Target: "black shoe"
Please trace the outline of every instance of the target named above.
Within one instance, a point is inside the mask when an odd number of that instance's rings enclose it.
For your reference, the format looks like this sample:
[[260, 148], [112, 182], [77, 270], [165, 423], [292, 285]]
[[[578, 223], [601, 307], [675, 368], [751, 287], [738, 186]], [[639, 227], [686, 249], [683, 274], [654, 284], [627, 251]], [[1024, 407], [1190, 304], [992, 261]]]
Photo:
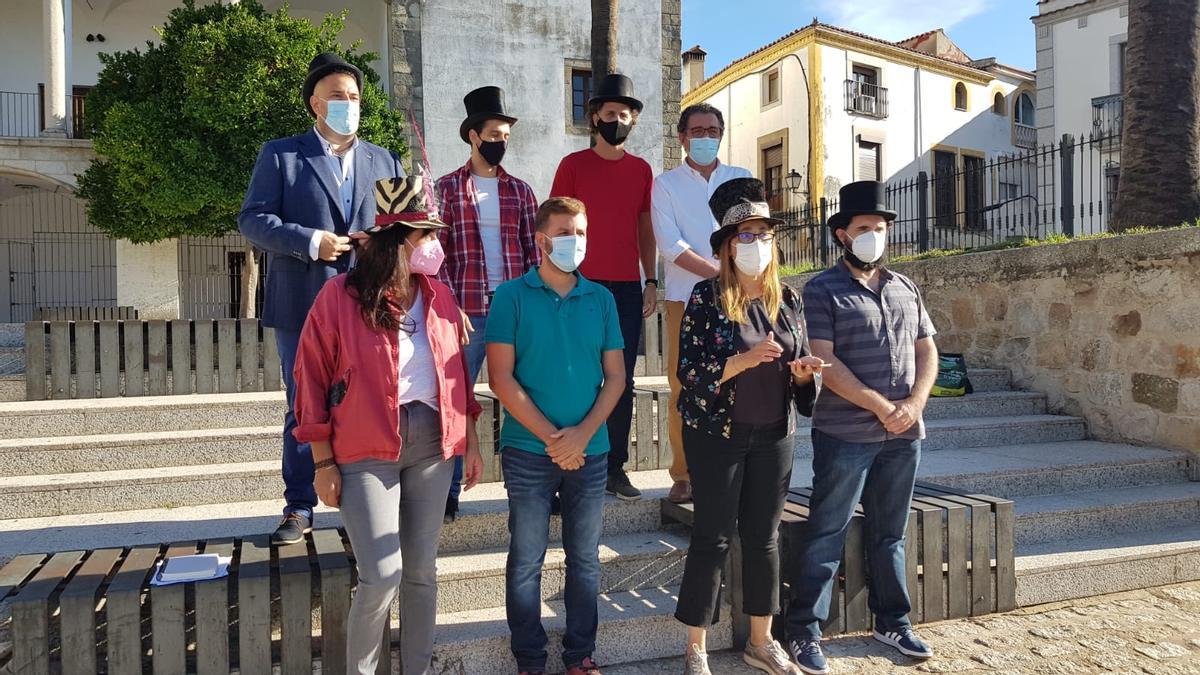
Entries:
[[312, 531], [312, 520], [299, 513], [288, 513], [281, 521], [271, 538], [271, 545], [286, 545], [298, 543], [304, 541], [304, 536]]
[[642, 493], [632, 485], [626, 473], [622, 469], [609, 474], [606, 489], [607, 493], [614, 496], [623, 501], [634, 501], [638, 500], [642, 497]]
[[562, 507], [561, 500], [560, 496], [556, 493], [552, 498], [551, 507], [550, 511], [552, 515], [562, 515]]
[[448, 497], [446, 503], [444, 519], [444, 524], [449, 524], [454, 522], [457, 516], [459, 505], [458, 497]]
[[882, 631], [875, 629], [874, 638], [881, 643], [891, 646], [903, 654], [918, 659], [928, 659], [933, 657], [933, 650], [917, 636], [910, 627], [906, 626], [890, 631]]

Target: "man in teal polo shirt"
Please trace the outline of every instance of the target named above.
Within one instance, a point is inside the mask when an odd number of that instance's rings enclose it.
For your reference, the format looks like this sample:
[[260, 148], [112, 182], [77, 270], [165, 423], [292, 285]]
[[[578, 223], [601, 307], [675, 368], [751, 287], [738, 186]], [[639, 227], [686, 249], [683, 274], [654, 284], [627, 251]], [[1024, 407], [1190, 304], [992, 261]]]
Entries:
[[547, 547], [551, 503], [556, 491], [561, 497], [563, 539], [567, 565], [565, 589], [566, 629], [563, 639], [563, 659], [568, 675], [599, 674], [592, 657], [597, 630], [600, 571], [598, 548], [601, 531], [609, 445], [605, 422], [625, 387], [623, 344], [614, 298], [608, 290], [575, 272], [586, 251], [587, 222], [583, 203], [571, 198], [552, 198], [541, 205], [536, 216], [536, 241], [546, 262], [521, 277], [501, 284], [494, 293], [486, 328], [489, 383], [506, 410], [501, 434], [502, 466], [508, 495], [510, 541], [506, 578], [506, 603], [512, 650], [520, 673], [543, 674], [546, 670], [548, 638], [541, 624], [541, 569]]

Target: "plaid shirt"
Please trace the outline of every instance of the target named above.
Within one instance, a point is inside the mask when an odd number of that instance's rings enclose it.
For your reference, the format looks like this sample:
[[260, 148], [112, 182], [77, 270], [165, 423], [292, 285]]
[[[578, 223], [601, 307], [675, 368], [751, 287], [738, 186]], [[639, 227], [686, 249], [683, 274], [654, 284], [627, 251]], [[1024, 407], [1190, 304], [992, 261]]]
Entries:
[[[435, 185], [442, 220], [452, 227], [438, 231], [446, 258], [438, 277], [450, 286], [464, 312], [470, 316], [482, 316], [488, 313], [488, 277], [479, 226], [479, 214], [475, 187], [468, 164], [440, 178]], [[503, 271], [505, 280], [515, 279], [540, 262], [540, 253], [534, 241], [537, 200], [529, 185], [498, 167], [497, 171], [500, 206], [500, 235], [503, 248]]]

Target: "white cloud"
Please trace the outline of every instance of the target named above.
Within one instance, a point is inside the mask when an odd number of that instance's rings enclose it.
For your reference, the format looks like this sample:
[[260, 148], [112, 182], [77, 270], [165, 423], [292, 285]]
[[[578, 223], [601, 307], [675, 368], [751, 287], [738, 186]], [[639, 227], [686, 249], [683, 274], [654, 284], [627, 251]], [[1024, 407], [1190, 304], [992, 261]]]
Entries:
[[926, 0], [920, 3], [909, 0], [860, 0], [852, 3], [847, 0], [817, 0], [815, 4], [822, 22], [888, 40], [896, 41], [937, 28], [943, 28], [949, 32], [955, 25], [988, 9], [992, 0]]

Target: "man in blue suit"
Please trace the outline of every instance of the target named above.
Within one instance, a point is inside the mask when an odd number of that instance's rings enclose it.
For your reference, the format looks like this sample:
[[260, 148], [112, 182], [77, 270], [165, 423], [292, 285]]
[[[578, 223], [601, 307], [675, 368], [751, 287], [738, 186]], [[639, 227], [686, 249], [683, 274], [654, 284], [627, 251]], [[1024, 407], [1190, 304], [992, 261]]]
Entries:
[[274, 329], [285, 382], [288, 408], [285, 418], [282, 465], [286, 505], [283, 519], [272, 536], [272, 544], [298, 543], [312, 528], [313, 509], [318, 501], [313, 486], [314, 468], [309, 445], [297, 443], [292, 433], [295, 426], [293, 369], [300, 333], [312, 303], [325, 281], [350, 268], [350, 233], [366, 229], [374, 220], [373, 186], [378, 179], [405, 175], [396, 153], [357, 138], [362, 72], [334, 53], [321, 53], [311, 62], [301, 95], [316, 125], [306, 134], [268, 141], [260, 151], [238, 220], [240, 231], [258, 248], [267, 252], [267, 276], [262, 324]]

